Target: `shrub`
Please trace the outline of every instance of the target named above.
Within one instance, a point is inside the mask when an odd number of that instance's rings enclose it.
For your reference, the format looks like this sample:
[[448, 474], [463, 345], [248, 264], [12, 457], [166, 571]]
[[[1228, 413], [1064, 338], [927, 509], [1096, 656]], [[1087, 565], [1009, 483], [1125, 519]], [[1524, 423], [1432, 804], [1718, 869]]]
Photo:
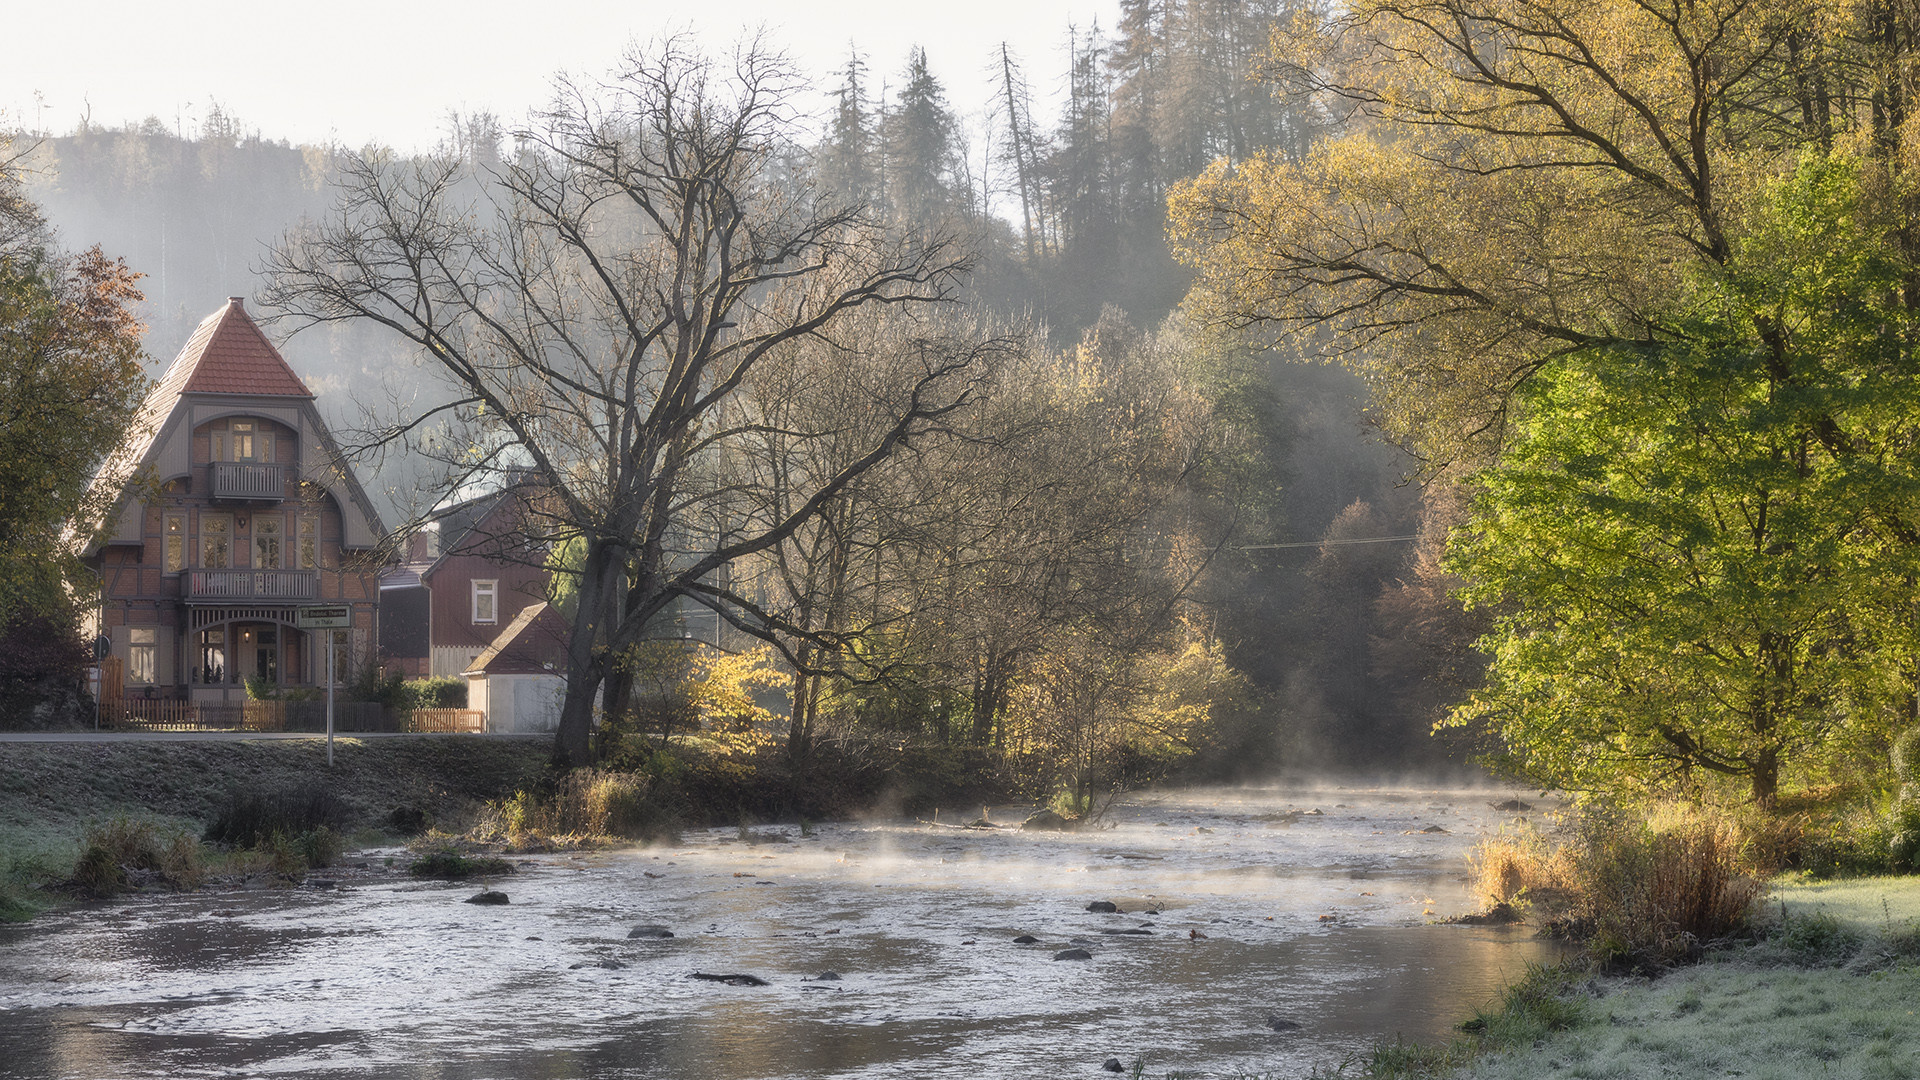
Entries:
[[514, 846], [543, 846], [555, 839], [581, 839], [602, 838], [651, 839], [672, 834], [678, 817], [658, 796], [662, 787], [657, 774], [579, 768], [554, 779], [545, 793], [522, 791], [492, 808], [496, 827]]
[[0, 630], [0, 727], [18, 730], [37, 730], [72, 727], [91, 719], [92, 702], [80, 692], [90, 652], [78, 634], [75, 622], [64, 614], [22, 613]]
[[119, 817], [103, 824], [96, 823], [88, 825], [70, 882], [75, 889], [96, 896], [108, 896], [158, 882], [179, 890], [198, 887], [205, 875], [200, 844], [185, 830], [148, 821]]
[[408, 680], [404, 685], [407, 701], [406, 708], [466, 708], [468, 704], [468, 682], [463, 678], [441, 677], [436, 678]]
[[288, 788], [233, 791], [203, 834], [205, 840], [238, 848], [257, 847], [275, 836], [297, 837], [323, 829], [337, 833], [343, 829], [349, 815], [347, 807], [331, 790], [317, 784], [306, 784]]
[[1729, 819], [1671, 810], [1647, 818], [1611, 808], [1584, 814], [1574, 858], [1582, 921], [1588, 929], [1588, 954], [1604, 965], [1648, 968], [1696, 957], [1705, 943], [1745, 927], [1764, 887], [1742, 862], [1740, 832]]
[[1643, 814], [1596, 805], [1579, 812], [1567, 843], [1556, 848], [1536, 832], [1507, 835], [1482, 843], [1470, 857], [1477, 892], [1492, 904], [1511, 903], [1555, 931], [1583, 941], [1590, 959], [1604, 967], [1652, 968], [1695, 957], [1706, 943], [1745, 927], [1763, 890], [1747, 835], [1732, 818], [1670, 807]]
[[489, 856], [469, 857], [451, 849], [443, 849], [426, 853], [409, 865], [409, 873], [414, 877], [460, 880], [477, 876], [496, 876], [513, 873], [515, 868], [504, 859]]

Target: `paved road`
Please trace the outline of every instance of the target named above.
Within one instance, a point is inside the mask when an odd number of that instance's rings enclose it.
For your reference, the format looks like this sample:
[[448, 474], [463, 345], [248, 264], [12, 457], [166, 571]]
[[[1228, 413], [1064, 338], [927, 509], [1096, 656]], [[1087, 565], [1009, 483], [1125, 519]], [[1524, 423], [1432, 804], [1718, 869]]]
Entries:
[[[71, 731], [67, 732], [0, 732], [0, 742], [49, 743], [171, 742], [278, 740], [325, 740], [325, 732], [116, 732]], [[436, 738], [553, 739], [552, 734], [335, 732], [335, 739]]]

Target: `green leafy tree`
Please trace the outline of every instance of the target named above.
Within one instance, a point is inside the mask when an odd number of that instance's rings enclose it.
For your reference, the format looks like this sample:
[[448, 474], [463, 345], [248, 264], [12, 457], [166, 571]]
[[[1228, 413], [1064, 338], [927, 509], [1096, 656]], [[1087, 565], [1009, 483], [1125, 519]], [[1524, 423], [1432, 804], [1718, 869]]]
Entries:
[[1847, 747], [1884, 738], [1895, 718], [1911, 715], [1914, 661], [1914, 521], [1920, 521], [1920, 467], [1910, 451], [1920, 430], [1913, 315], [1899, 299], [1907, 266], [1862, 210], [1862, 169], [1848, 158], [1810, 155], [1796, 176], [1776, 184], [1749, 215], [1727, 272], [1702, 282], [1671, 343], [1576, 350], [1545, 366], [1523, 391], [1513, 439], [1502, 462], [1487, 471], [1454, 567], [1471, 581], [1468, 599], [1503, 611], [1483, 644], [1493, 659], [1488, 685], [1450, 721], [1491, 723], [1518, 767], [1543, 781], [1578, 788], [1619, 788], [1701, 771], [1743, 779], [1756, 803], [1771, 805], [1785, 778], [1812, 771]]

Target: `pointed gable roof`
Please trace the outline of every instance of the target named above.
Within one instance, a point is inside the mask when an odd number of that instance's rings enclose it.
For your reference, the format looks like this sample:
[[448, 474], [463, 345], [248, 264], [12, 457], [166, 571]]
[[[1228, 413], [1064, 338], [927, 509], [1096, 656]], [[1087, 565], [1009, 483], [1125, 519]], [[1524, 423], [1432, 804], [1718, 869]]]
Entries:
[[[119, 491], [106, 522], [122, 510], [130, 497], [137, 504], [143, 499], [128, 488], [137, 471], [169, 453], [176, 457], [173, 473], [185, 472], [189, 454], [182, 425], [197, 407], [276, 410], [298, 429], [302, 445], [299, 478], [319, 485], [339, 501], [347, 531], [342, 547], [361, 551], [376, 547], [386, 531], [373, 507], [341, 455], [317, 409], [315, 397], [245, 311], [242, 297], [230, 297], [228, 303], [202, 321], [159, 381], [152, 386], [123, 443], [112, 452], [94, 480], [94, 487]], [[110, 539], [99, 535], [102, 522], [75, 522], [72, 530], [82, 554], [90, 556], [103, 543], [140, 543], [137, 516], [126, 516], [130, 531]]]
[[313, 398], [312, 394], [245, 311], [242, 297], [230, 297], [227, 305], [203, 320], [161, 380], [161, 390], [176, 393], [226, 393]]

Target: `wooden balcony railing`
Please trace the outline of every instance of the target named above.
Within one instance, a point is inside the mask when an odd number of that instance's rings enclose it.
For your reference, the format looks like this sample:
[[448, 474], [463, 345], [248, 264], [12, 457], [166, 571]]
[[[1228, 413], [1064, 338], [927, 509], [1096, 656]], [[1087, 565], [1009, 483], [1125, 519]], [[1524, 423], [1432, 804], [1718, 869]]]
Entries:
[[270, 464], [215, 462], [210, 465], [212, 498], [219, 499], [261, 500], [281, 501], [285, 496], [285, 473], [282, 466]]
[[311, 570], [193, 570], [188, 574], [187, 599], [228, 601], [246, 599], [311, 600], [319, 598], [319, 573]]

